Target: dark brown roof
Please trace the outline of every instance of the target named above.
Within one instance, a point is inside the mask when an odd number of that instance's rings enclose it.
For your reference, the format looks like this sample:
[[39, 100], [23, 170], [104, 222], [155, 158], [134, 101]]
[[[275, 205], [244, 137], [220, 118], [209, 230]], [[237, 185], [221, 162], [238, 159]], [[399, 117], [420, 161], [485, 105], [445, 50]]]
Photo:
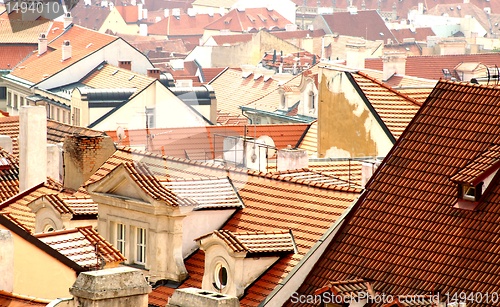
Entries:
[[[360, 278], [372, 281], [374, 288], [385, 293], [395, 295], [414, 295], [439, 291], [443, 293], [491, 293], [497, 291], [500, 283], [500, 250], [498, 246], [500, 221], [500, 177], [496, 174], [474, 210], [454, 209], [457, 199], [457, 184], [451, 179], [494, 145], [500, 145], [500, 126], [497, 121], [500, 114], [500, 88], [453, 82], [441, 80], [367, 185], [365, 193], [356, 203], [346, 221], [297, 292], [308, 295], [332, 281]], [[492, 306], [492, 304], [481, 304], [468, 302], [466, 306]]]
[[416, 41], [422, 42], [426, 42], [428, 36], [434, 36], [436, 35], [430, 27], [427, 27], [423, 28], [418, 28], [413, 30], [407, 29], [392, 29], [391, 31], [396, 38], [399, 43], [403, 43], [405, 39], [413, 39]]
[[104, 7], [100, 5], [86, 5], [84, 2], [86, 1], [79, 1], [75, 7], [71, 11], [73, 18], [73, 23], [89, 29], [99, 31], [105, 20], [110, 13], [109, 7]]
[[388, 39], [390, 39], [394, 42], [398, 41], [387, 27], [384, 21], [380, 15], [376, 10], [368, 10], [366, 11], [360, 11], [356, 14], [352, 14], [348, 12], [338, 12], [331, 14], [320, 15], [328, 26], [331, 33], [337, 33], [341, 35], [366, 38], [365, 39], [374, 41], [379, 40], [383, 40], [386, 44]]

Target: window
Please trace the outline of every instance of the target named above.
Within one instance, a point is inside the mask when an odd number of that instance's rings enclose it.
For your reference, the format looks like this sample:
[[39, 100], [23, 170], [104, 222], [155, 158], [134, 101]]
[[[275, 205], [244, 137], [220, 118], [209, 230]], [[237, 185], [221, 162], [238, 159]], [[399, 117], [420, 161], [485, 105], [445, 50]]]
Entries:
[[142, 228], [136, 228], [136, 253], [135, 262], [139, 264], [145, 264], [146, 260], [146, 229]]
[[147, 128], [155, 128], [155, 109], [153, 108], [147, 108], [146, 106], [146, 122]]
[[7, 98], [6, 91], [6, 87], [0, 87], [0, 100], [3, 100]]
[[13, 107], [13, 108], [17, 110], [18, 108], [18, 95], [16, 94], [14, 94]]
[[286, 98], [284, 94], [282, 96], [281, 94], [281, 98], [280, 105], [283, 110], [284, 109], [286, 108]]
[[125, 255], [125, 248], [126, 232], [126, 228], [124, 224], [116, 224], [116, 246], [122, 255]]
[[315, 96], [313, 91], [312, 90], [309, 94], [309, 110], [314, 110], [315, 108]]
[[24, 98], [24, 97], [20, 97], [20, 106], [24, 106], [24, 101], [25, 103]]
[[73, 108], [73, 124], [76, 126], [80, 126], [80, 109], [78, 108]]
[[215, 267], [214, 276], [214, 286], [217, 290], [221, 290], [225, 288], [227, 286], [228, 280], [228, 273], [227, 269], [223, 264], [219, 262]]
[[12, 92], [9, 91], [7, 97], [7, 106], [10, 106], [8, 107], [12, 106]]
[[473, 201], [478, 201], [480, 198], [482, 194], [482, 187], [483, 183], [481, 183], [476, 186], [464, 184], [461, 187], [461, 195], [464, 200]]

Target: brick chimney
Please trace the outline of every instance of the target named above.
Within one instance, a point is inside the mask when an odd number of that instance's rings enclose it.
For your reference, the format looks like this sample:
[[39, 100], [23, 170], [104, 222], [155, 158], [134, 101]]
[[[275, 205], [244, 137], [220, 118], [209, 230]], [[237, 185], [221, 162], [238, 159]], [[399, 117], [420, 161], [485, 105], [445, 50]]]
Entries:
[[40, 33], [38, 39], [38, 55], [40, 55], [44, 54], [47, 50], [47, 45], [48, 45], [47, 41], [47, 37], [45, 33]]
[[61, 61], [64, 61], [72, 57], [72, 47], [69, 40], [65, 40], [62, 45], [62, 56]]
[[115, 151], [115, 147], [113, 141], [110, 137], [101, 135], [97, 136], [77, 135], [72, 135], [70, 136], [66, 136], [63, 146], [64, 172], [64, 179], [63, 183], [65, 187], [77, 190]]
[[19, 117], [19, 183], [21, 192], [46, 181], [47, 175], [47, 133], [46, 110], [45, 106], [24, 106], [20, 108]]
[[131, 61], [121, 60], [118, 63], [118, 67], [124, 69], [131, 70]]
[[160, 70], [156, 68], [148, 68], [147, 71], [147, 76], [151, 78], [154, 78], [158, 80], [160, 79]]

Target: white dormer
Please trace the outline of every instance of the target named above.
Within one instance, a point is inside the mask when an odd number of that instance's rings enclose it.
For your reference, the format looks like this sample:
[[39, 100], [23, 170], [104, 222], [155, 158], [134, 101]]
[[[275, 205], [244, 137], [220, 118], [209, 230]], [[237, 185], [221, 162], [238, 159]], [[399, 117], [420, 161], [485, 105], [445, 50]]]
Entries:
[[251, 284], [282, 256], [297, 251], [292, 234], [288, 231], [258, 232], [244, 232], [240, 233], [223, 230], [218, 230], [197, 239], [201, 249], [205, 251], [205, 266], [202, 284], [202, 289], [229, 295], [240, 297], [244, 294], [245, 289]]

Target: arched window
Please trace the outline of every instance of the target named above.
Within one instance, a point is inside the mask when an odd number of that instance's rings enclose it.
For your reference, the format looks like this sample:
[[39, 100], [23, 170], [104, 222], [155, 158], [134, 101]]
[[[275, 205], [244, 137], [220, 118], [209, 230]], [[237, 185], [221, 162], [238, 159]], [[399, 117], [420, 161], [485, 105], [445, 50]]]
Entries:
[[310, 91], [309, 94], [309, 104], [308, 106], [309, 110], [314, 110], [316, 106], [315, 95], [313, 91]]
[[213, 284], [216, 289], [220, 291], [221, 290], [222, 290], [227, 286], [228, 282], [228, 271], [226, 267], [220, 262], [218, 262], [215, 267], [214, 274], [214, 280]]

